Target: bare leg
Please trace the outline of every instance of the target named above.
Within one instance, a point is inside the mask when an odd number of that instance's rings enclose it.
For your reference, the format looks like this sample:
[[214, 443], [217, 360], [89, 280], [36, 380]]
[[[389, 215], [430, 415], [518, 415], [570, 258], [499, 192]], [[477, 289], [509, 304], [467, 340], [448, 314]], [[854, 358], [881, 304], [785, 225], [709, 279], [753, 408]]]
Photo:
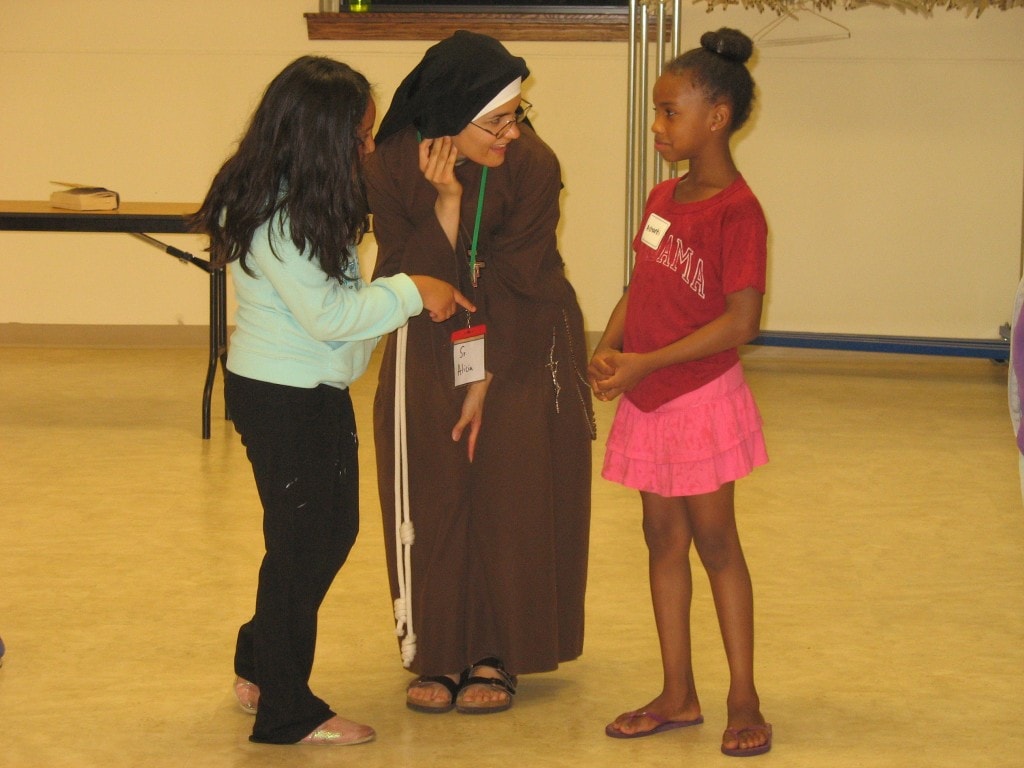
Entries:
[[746, 749], [759, 746], [768, 740], [768, 730], [752, 728], [764, 724], [754, 680], [753, 594], [751, 580], [739, 540], [734, 508], [734, 483], [728, 483], [715, 492], [686, 498], [685, 504], [695, 546], [708, 575], [715, 604], [730, 672], [730, 687], [728, 697], [728, 729], [723, 738], [723, 747]]
[[659, 724], [659, 720], [639, 714], [648, 712], [663, 720], [692, 721], [700, 717], [700, 704], [696, 693], [692, 669], [689, 613], [692, 594], [692, 580], [689, 563], [689, 556], [692, 534], [683, 499], [662, 497], [651, 493], [642, 493], [645, 538], [649, 551], [650, 588], [663, 665], [663, 688], [660, 694], [639, 710], [622, 714], [608, 727], [621, 734], [626, 735], [652, 730]]

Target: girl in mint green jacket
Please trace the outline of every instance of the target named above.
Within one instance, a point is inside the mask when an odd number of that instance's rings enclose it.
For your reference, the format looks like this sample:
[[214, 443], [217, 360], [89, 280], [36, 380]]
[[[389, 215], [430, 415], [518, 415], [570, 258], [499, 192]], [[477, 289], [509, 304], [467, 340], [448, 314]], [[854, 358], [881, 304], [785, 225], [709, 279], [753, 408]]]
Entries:
[[209, 234], [212, 263], [230, 269], [238, 304], [236, 328], [231, 338], [225, 381], [226, 406], [246, 448], [262, 504], [265, 552], [259, 574], [254, 615], [239, 629], [235, 654], [235, 692], [242, 709], [256, 715], [251, 741], [273, 743], [357, 744], [374, 739], [374, 729], [338, 716], [308, 688], [315, 650], [318, 608], [358, 535], [358, 441], [348, 386], [363, 373], [377, 340], [425, 310], [435, 322], [449, 319], [459, 306], [475, 309], [451, 284], [425, 276], [399, 274], [364, 284], [354, 248], [368, 228], [368, 208], [360, 163], [373, 149], [374, 101], [366, 78], [346, 65], [324, 57], [304, 56], [286, 67], [269, 85], [235, 154], [223, 164], [192, 223], [195, 230]]

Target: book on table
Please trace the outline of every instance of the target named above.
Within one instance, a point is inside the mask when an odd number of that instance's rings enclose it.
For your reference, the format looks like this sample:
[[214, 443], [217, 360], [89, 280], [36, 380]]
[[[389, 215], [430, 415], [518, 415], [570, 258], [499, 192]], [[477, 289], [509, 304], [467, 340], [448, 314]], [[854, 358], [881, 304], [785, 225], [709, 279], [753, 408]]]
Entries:
[[50, 204], [54, 207], [63, 209], [87, 211], [116, 210], [119, 206], [119, 197], [118, 193], [102, 187], [88, 186], [71, 186], [66, 189], [55, 191], [50, 195]]

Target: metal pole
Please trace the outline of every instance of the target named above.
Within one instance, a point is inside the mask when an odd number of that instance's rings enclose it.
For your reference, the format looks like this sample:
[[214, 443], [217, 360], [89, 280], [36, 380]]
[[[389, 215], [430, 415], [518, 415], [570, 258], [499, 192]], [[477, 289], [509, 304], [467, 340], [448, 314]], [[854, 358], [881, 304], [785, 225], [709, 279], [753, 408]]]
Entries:
[[[681, 51], [681, 0], [673, 0], [673, 12], [671, 22], [671, 59], [674, 59], [680, 55]], [[678, 163], [674, 162], [670, 164], [670, 176], [675, 177], [679, 175]], [[662, 67], [659, 71], [664, 71]]]
[[631, 243], [636, 224], [634, 210], [634, 200], [636, 196], [636, 165], [637, 117], [636, 113], [637, 46], [636, 31], [637, 9], [637, 0], [630, 0], [629, 9], [628, 74], [627, 97], [627, 164], [624, 249], [623, 265], [623, 291], [627, 287], [631, 276], [632, 260]]
[[642, 201], [646, 193], [646, 170], [645, 143], [646, 122], [644, 118], [643, 105], [645, 100], [647, 57], [648, 0], [630, 0], [629, 57], [628, 132], [628, 174], [627, 187], [623, 287], [628, 287], [633, 265], [632, 239], [636, 231], [642, 211]]
[[[656, 56], [653, 66], [655, 77], [663, 72], [670, 50], [672, 59], [680, 53], [681, 0], [673, 0], [671, 18], [667, 12], [668, 0], [629, 0], [629, 31], [627, 115], [627, 175], [623, 287], [628, 286], [633, 266], [632, 240], [640, 223], [651, 176], [654, 184], [662, 182], [666, 167], [659, 157], [652, 161], [648, 152], [648, 134], [650, 126], [648, 103], [652, 69], [651, 46], [656, 45]], [[658, 4], [654, 11], [656, 40], [650, 40], [652, 8], [654, 1]], [[673, 176], [677, 174], [676, 164], [671, 164], [668, 169]]]
[[[656, 31], [657, 36], [656, 45], [656, 78], [663, 72], [666, 61], [666, 44], [665, 40], [666, 16], [665, 0], [658, 0]], [[654, 159], [653, 181], [655, 185], [661, 182], [664, 176], [664, 162], [658, 157]]]
[[[645, 108], [649, 86], [649, 37], [650, 15], [649, 0], [641, 0], [640, 58], [638, 98], [634, 108], [638, 111], [639, 117], [638, 155], [639, 177], [638, 192], [634, 199], [635, 222], [639, 222], [643, 213], [643, 206], [648, 188], [648, 157], [647, 136], [649, 127], [647, 110]], [[632, 250], [629, 257], [632, 263]]]
[[633, 167], [631, 195], [627, 201], [628, 217], [624, 263], [624, 290], [628, 285], [632, 271], [634, 259], [632, 247], [632, 239], [642, 215], [648, 184], [647, 132], [648, 128], [647, 113], [645, 108], [648, 87], [649, 49], [649, 0], [631, 0], [631, 20], [639, 24], [638, 43], [635, 31], [635, 25], [631, 26], [631, 41], [635, 42], [631, 57], [635, 70], [633, 92], [630, 104], [634, 129], [630, 150]]
[[674, 0], [672, 22], [673, 22], [672, 35], [672, 58], [678, 57], [681, 52], [681, 4], [682, 0]]

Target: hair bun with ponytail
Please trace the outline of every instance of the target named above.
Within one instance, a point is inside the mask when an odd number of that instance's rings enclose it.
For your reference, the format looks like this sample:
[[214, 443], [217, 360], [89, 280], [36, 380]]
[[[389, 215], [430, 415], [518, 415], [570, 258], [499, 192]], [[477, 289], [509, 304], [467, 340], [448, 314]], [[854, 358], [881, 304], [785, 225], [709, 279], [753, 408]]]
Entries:
[[751, 39], [739, 30], [724, 27], [714, 31], [710, 31], [703, 34], [700, 39], [701, 48], [718, 55], [729, 61], [739, 64], [745, 64], [751, 56], [753, 51], [753, 43]]

